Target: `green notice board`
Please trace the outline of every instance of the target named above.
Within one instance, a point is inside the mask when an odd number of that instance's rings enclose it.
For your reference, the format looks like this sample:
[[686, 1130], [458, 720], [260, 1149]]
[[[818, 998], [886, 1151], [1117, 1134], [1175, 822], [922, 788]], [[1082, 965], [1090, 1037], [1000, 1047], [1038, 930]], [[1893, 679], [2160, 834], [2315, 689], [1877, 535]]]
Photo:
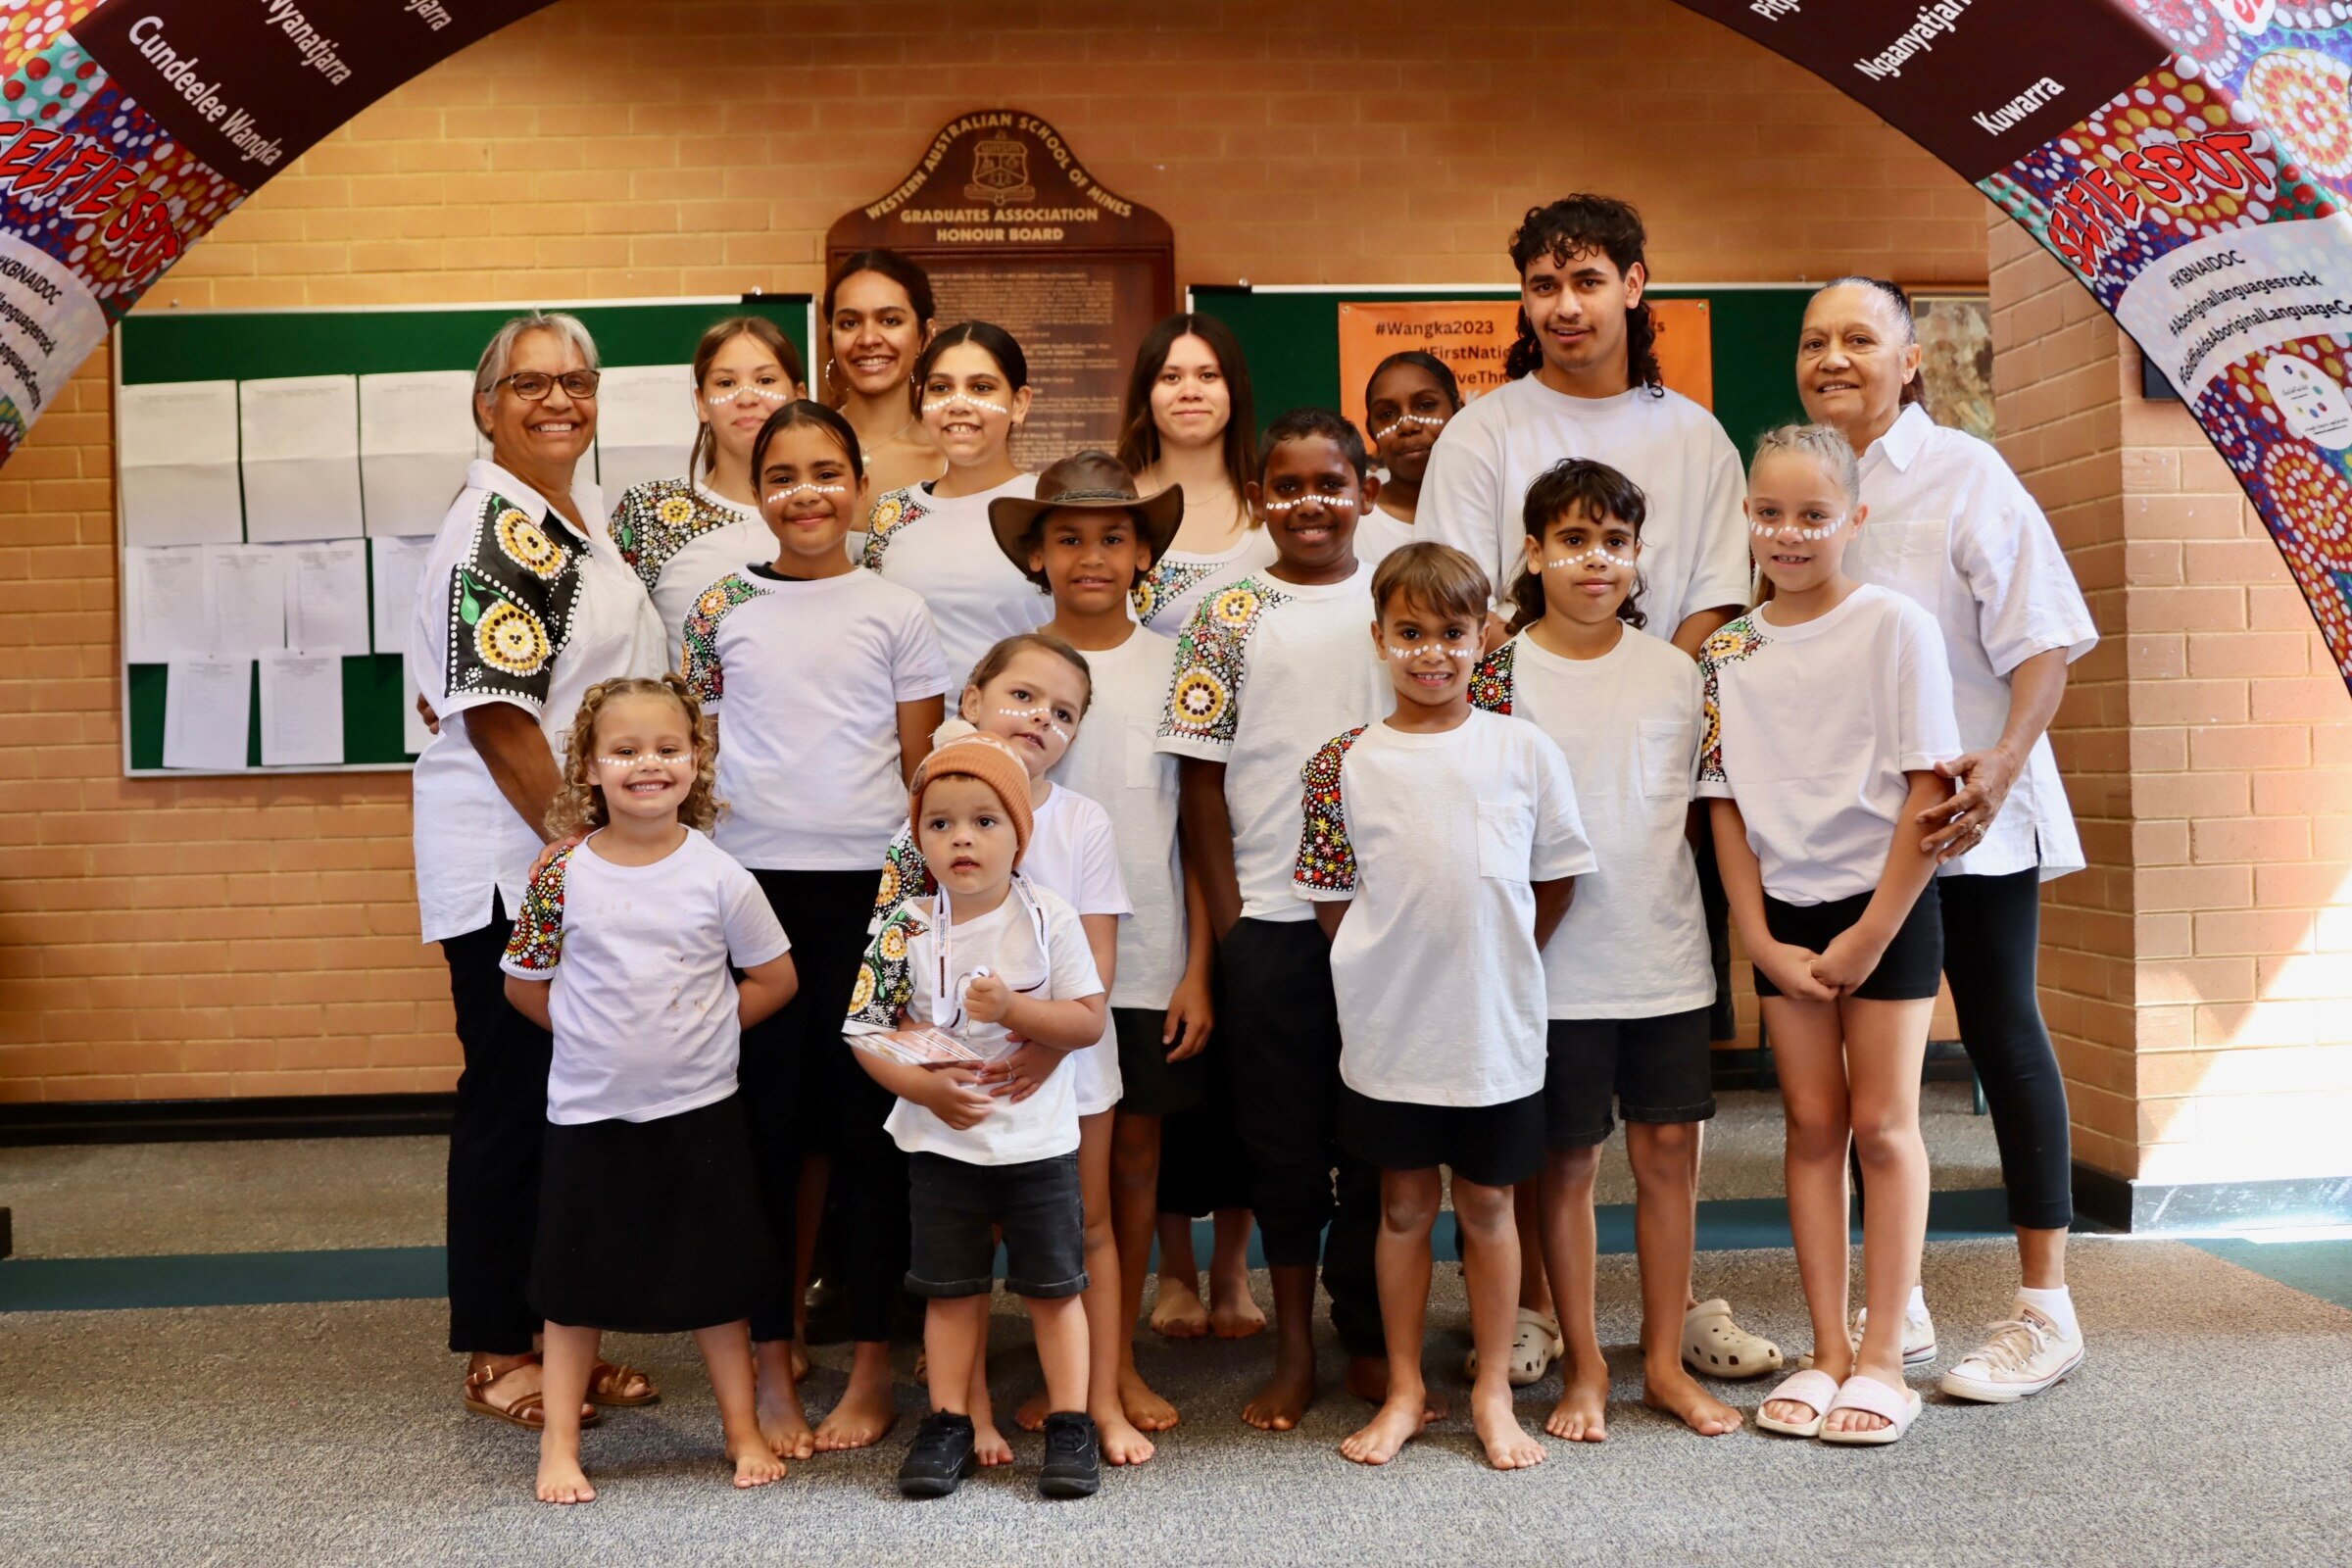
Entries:
[[[192, 381], [436, 370], [472, 371], [484, 345], [505, 321], [532, 306], [521, 304], [456, 307], [134, 313], [119, 323], [114, 370], [117, 386]], [[574, 314], [589, 327], [606, 367], [683, 365], [707, 326], [732, 314], [761, 314], [776, 322], [809, 362], [809, 298], [805, 295], [770, 295], [743, 301], [727, 297], [656, 302], [549, 304], [541, 308]], [[415, 758], [404, 745], [405, 683], [398, 650], [343, 658], [345, 761], [340, 765], [262, 767], [259, 675], [253, 683], [246, 771], [323, 772], [406, 767]], [[200, 770], [163, 768], [168, 665], [125, 663], [123, 689], [126, 773], [147, 776], [201, 776]], [[362, 625], [368, 624], [374, 587], [370, 552], [368, 599], [351, 609]], [[452, 474], [451, 499], [463, 485], [463, 471]]]
[[[1300, 405], [1340, 409], [1338, 305], [1351, 301], [1389, 302], [1517, 299], [1517, 289], [1505, 287], [1413, 290], [1319, 285], [1310, 289], [1194, 286], [1190, 309], [1217, 318], [1234, 330], [1247, 353], [1256, 406], [1262, 421]], [[1707, 299], [1712, 326], [1713, 412], [1743, 454], [1763, 430], [1803, 416], [1795, 386], [1793, 361], [1804, 308], [1817, 284], [1726, 287], [1652, 287], [1655, 299]]]

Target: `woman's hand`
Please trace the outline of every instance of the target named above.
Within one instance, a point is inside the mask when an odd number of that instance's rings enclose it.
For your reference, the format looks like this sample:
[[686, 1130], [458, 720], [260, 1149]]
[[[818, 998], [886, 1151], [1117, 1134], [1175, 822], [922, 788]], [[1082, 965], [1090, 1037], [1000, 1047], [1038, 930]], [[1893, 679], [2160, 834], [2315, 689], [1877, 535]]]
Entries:
[[985, 1069], [956, 1065], [926, 1070], [918, 1099], [924, 1107], [952, 1129], [959, 1131], [967, 1130], [988, 1116], [996, 1108], [996, 1100], [980, 1084]]
[[987, 1083], [993, 1096], [1009, 1103], [1019, 1103], [1039, 1091], [1069, 1054], [1024, 1040], [1011, 1054], [989, 1063], [980, 1073], [980, 1081]]
[[424, 726], [430, 734], [436, 735], [441, 731], [437, 714], [425, 698], [419, 695], [416, 703], [416, 710]]
[[1962, 787], [1947, 801], [1919, 813], [1915, 821], [1924, 826], [1942, 824], [1922, 840], [1921, 853], [1935, 856], [1939, 865], [1976, 848], [2000, 810], [2021, 769], [2020, 760], [2001, 748], [1995, 747], [1936, 764], [1936, 774], [1960, 781]]
[[1752, 960], [1784, 994], [1791, 999], [1814, 1002], [1834, 1002], [1838, 994], [1815, 977], [1814, 966], [1822, 956], [1796, 945], [1776, 942], [1757, 950]]
[[1809, 965], [1810, 976], [1821, 985], [1838, 994], [1848, 993], [1867, 979], [1883, 957], [1886, 942], [1868, 936], [1858, 924], [1838, 934]]
[[582, 843], [587, 835], [585, 832], [577, 832], [563, 838], [546, 844], [531, 867], [529, 877], [535, 878], [559, 856]]
[[1214, 1027], [1211, 988], [1205, 973], [1198, 976], [1189, 973], [1174, 988], [1166, 1012], [1163, 1030], [1163, 1045], [1172, 1047], [1165, 1058], [1170, 1064], [1192, 1058], [1203, 1050]]

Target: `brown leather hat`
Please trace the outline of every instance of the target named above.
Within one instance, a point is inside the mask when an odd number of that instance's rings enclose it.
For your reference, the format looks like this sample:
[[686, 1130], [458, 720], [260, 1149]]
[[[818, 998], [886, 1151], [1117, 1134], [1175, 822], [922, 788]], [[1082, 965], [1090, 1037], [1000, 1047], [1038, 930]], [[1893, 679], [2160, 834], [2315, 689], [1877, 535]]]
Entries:
[[1042, 573], [1030, 567], [1031, 531], [1042, 514], [1054, 509], [1125, 510], [1133, 515], [1154, 564], [1162, 557], [1177, 532], [1184, 512], [1181, 486], [1172, 486], [1149, 498], [1139, 498], [1132, 473], [1114, 456], [1097, 449], [1087, 449], [1060, 460], [1039, 476], [1034, 499], [1002, 497], [989, 504], [989, 516], [996, 542], [1013, 564], [1041, 588], [1049, 586]]

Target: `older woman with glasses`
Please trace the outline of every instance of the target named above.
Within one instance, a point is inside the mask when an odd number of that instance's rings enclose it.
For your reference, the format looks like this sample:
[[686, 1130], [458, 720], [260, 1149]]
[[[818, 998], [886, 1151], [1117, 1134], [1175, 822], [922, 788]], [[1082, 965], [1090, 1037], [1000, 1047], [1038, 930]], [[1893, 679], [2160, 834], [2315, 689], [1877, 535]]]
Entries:
[[[606, 534], [598, 487], [575, 472], [595, 438], [599, 377], [596, 345], [576, 318], [537, 312], [507, 321], [480, 356], [472, 411], [493, 454], [473, 463], [425, 562], [406, 650], [408, 666], [440, 724], [414, 770], [414, 852], [423, 939], [443, 947], [464, 1060], [450, 1149], [448, 1195], [450, 1349], [470, 1355], [464, 1391], [466, 1408], [536, 1430], [543, 1421], [536, 1315], [527, 1298], [552, 1039], [506, 1003], [500, 965], [559, 784], [558, 757], [584, 691], [602, 679], [658, 673], [666, 663], [662, 628], [642, 583]], [[657, 1396], [642, 1373], [600, 1362], [589, 1384], [594, 1403], [637, 1404]]]

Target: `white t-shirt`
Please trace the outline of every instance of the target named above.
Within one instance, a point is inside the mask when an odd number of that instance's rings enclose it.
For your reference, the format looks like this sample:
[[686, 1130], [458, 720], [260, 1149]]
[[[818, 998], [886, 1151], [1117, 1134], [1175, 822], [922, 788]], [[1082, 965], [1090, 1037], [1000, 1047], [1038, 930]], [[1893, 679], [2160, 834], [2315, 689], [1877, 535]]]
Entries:
[[[1120, 956], [1124, 954], [1125, 917], [1132, 914], [1110, 816], [1096, 800], [1057, 783], [1034, 811], [1032, 837], [1018, 869], [1033, 886], [1061, 898], [1079, 916], [1103, 915], [1122, 918]], [[1079, 1114], [1087, 1116], [1115, 1105], [1123, 1091], [1114, 1031], [1107, 1016], [1103, 1036], [1096, 1046], [1076, 1052], [1054, 1078], [1074, 1081]], [[906, 899], [938, 891], [904, 813], [888, 848], [876, 912], [877, 921]]]
[[1360, 517], [1353, 539], [1353, 551], [1359, 561], [1376, 568], [1387, 555], [1418, 538], [1429, 537], [1415, 532], [1415, 524], [1383, 510], [1377, 503]]
[[[1845, 570], [1857, 579], [1893, 589], [1927, 609], [1942, 629], [1963, 750], [1978, 752], [1997, 744], [2009, 714], [2012, 670], [2034, 655], [2063, 648], [2071, 664], [2096, 645], [2097, 631], [2064, 553], [2039, 507], [1992, 447], [1965, 432], [1936, 425], [1920, 405], [1912, 405], [1861, 458], [1861, 497], [1870, 514], [1845, 556]], [[2038, 864], [2043, 881], [2082, 868], [2085, 859], [2047, 734], [2038, 740], [1981, 844], [1942, 866], [1939, 874], [2008, 874]]]
[[1770, 604], [1737, 618], [1709, 637], [1700, 662], [1708, 726], [1699, 774], [1699, 795], [1738, 801], [1766, 893], [1787, 904], [1815, 905], [1868, 893], [1880, 883], [1898, 820], [1908, 832], [1927, 832], [1904, 820], [1909, 772], [1926, 770], [1960, 754], [1942, 637], [1933, 618], [1906, 597], [1865, 584], [1823, 616], [1788, 627], [1769, 620]]
[[1093, 676], [1093, 701], [1072, 744], [1051, 776], [1105, 807], [1116, 840], [1118, 865], [1134, 914], [1120, 928], [1117, 966], [1109, 995], [1110, 1006], [1164, 1010], [1186, 965], [1187, 936], [1178, 844], [1178, 763], [1175, 757], [1155, 751], [1154, 738], [1171, 683], [1176, 640], [1140, 627], [1115, 649], [1084, 652]]
[[747, 866], [802, 870], [857, 870], [871, 867], [906, 817], [896, 705], [944, 694], [948, 680], [930, 616], [914, 594], [862, 570], [815, 580], [787, 579], [748, 566], [706, 587], [684, 624], [682, 672], [710, 712], [721, 716], [716, 788], [727, 808], [714, 832], [719, 845]]
[[559, 855], [534, 877], [502, 962], [504, 972], [526, 980], [553, 980], [549, 1001], [555, 1046], [548, 1092], [548, 1121], [562, 1126], [615, 1118], [642, 1123], [720, 1102], [736, 1090], [740, 1038], [737, 989], [730, 966], [751, 969], [788, 952], [789, 940], [755, 878], [702, 833], [689, 828], [681, 845], [659, 861], [638, 867], [615, 864], [596, 853], [601, 831]]
[[1564, 458], [1602, 461], [1634, 480], [1647, 499], [1640, 571], [1647, 632], [1670, 641], [1683, 619], [1694, 612], [1749, 603], [1750, 563], [1743, 510], [1745, 477], [1739, 453], [1711, 413], [1679, 393], [1638, 387], [1610, 398], [1585, 399], [1554, 392], [1532, 373], [1476, 398], [1448, 421], [1432, 449], [1416, 513], [1419, 535], [1462, 549], [1491, 573], [1498, 600], [1522, 572], [1525, 559], [1524, 496], [1535, 478]]
[[1546, 1059], [1544, 972], [1533, 932], [1536, 905], [1531, 883], [1583, 875], [1593, 868], [1566, 759], [1539, 728], [1473, 709], [1462, 725], [1442, 733], [1404, 732], [1381, 722], [1348, 731], [1323, 746], [1303, 769], [1305, 808], [1294, 870], [1297, 897], [1310, 901], [1353, 900], [1331, 947], [1331, 965], [1342, 1035], [1341, 1077], [1352, 1091], [1380, 1101], [1477, 1107], [1521, 1099], [1544, 1089]]
[[778, 553], [777, 539], [756, 509], [728, 501], [698, 482], [682, 477], [632, 484], [612, 512], [612, 532], [620, 554], [644, 583], [665, 629], [667, 650], [676, 653], [686, 621], [703, 590], [726, 573], [741, 570], [747, 563], [772, 561]]
[[543, 839], [508, 802], [467, 733], [466, 713], [488, 703], [510, 703], [535, 715], [559, 766], [580, 700], [590, 685], [608, 678], [656, 675], [669, 664], [660, 621], [646, 593], [604, 530], [601, 494], [591, 480], [575, 484], [571, 499], [592, 531], [583, 539], [542, 497], [494, 463], [477, 459], [426, 555], [405, 649], [407, 670], [439, 716], [439, 727], [413, 769], [413, 839], [422, 940], [428, 943], [481, 929], [491, 920], [494, 895], [511, 916], [519, 908]]
[[1561, 748], [1574, 779], [1578, 808], [1597, 865], [1579, 879], [1571, 907], [1543, 953], [1550, 1018], [1648, 1018], [1710, 1005], [1715, 986], [1693, 854], [1686, 833], [1704, 720], [1697, 663], [1670, 644], [1629, 633], [1597, 660], [1572, 660], [1547, 651], [1523, 631], [1485, 660], [1474, 682], [1473, 697], [1481, 708], [1530, 720]]
[[1272, 565], [1279, 557], [1266, 527], [1250, 525], [1228, 548], [1210, 555], [1171, 550], [1139, 578], [1131, 591], [1131, 607], [1140, 624], [1172, 636], [1180, 634], [1208, 593], [1237, 579]]
[[1346, 581], [1323, 585], [1295, 585], [1262, 572], [1244, 578], [1202, 603], [1179, 639], [1173, 681], [1156, 733], [1159, 751], [1225, 764], [1225, 789], [1243, 917], [1279, 921], [1312, 918], [1311, 911], [1292, 895], [1292, 880], [1300, 824], [1299, 769], [1331, 735], [1385, 718], [1394, 707], [1394, 687], [1371, 642], [1370, 566], [1361, 564]]
[[1051, 599], [1014, 566], [997, 545], [987, 514], [990, 502], [1001, 497], [1027, 498], [1035, 495], [1036, 475], [1018, 474], [1002, 485], [980, 493], [949, 499], [937, 498], [929, 482], [886, 493], [874, 504], [860, 558], [861, 564], [916, 594], [928, 608], [937, 628], [953, 694], [961, 692], [978, 661], [1002, 638], [1031, 630], [1051, 612]]
[[[980, 1024], [961, 1015], [957, 1001], [980, 965], [1014, 987], [1057, 1002], [1103, 994], [1077, 913], [1054, 892], [1017, 879], [996, 911], [951, 925], [943, 958], [935, 896], [909, 900], [885, 919], [861, 963], [845, 1031], [848, 1035], [892, 1030], [906, 1023], [930, 1023], [949, 1030], [987, 1059], [997, 1059], [1012, 1051], [1003, 1024]], [[900, 1148], [985, 1165], [1015, 1164], [1069, 1153], [1079, 1146], [1079, 1127], [1073, 1074], [1056, 1070], [1033, 1096], [1016, 1103], [1004, 1098], [973, 1127], [957, 1132], [922, 1106], [899, 1100], [884, 1124]]]

